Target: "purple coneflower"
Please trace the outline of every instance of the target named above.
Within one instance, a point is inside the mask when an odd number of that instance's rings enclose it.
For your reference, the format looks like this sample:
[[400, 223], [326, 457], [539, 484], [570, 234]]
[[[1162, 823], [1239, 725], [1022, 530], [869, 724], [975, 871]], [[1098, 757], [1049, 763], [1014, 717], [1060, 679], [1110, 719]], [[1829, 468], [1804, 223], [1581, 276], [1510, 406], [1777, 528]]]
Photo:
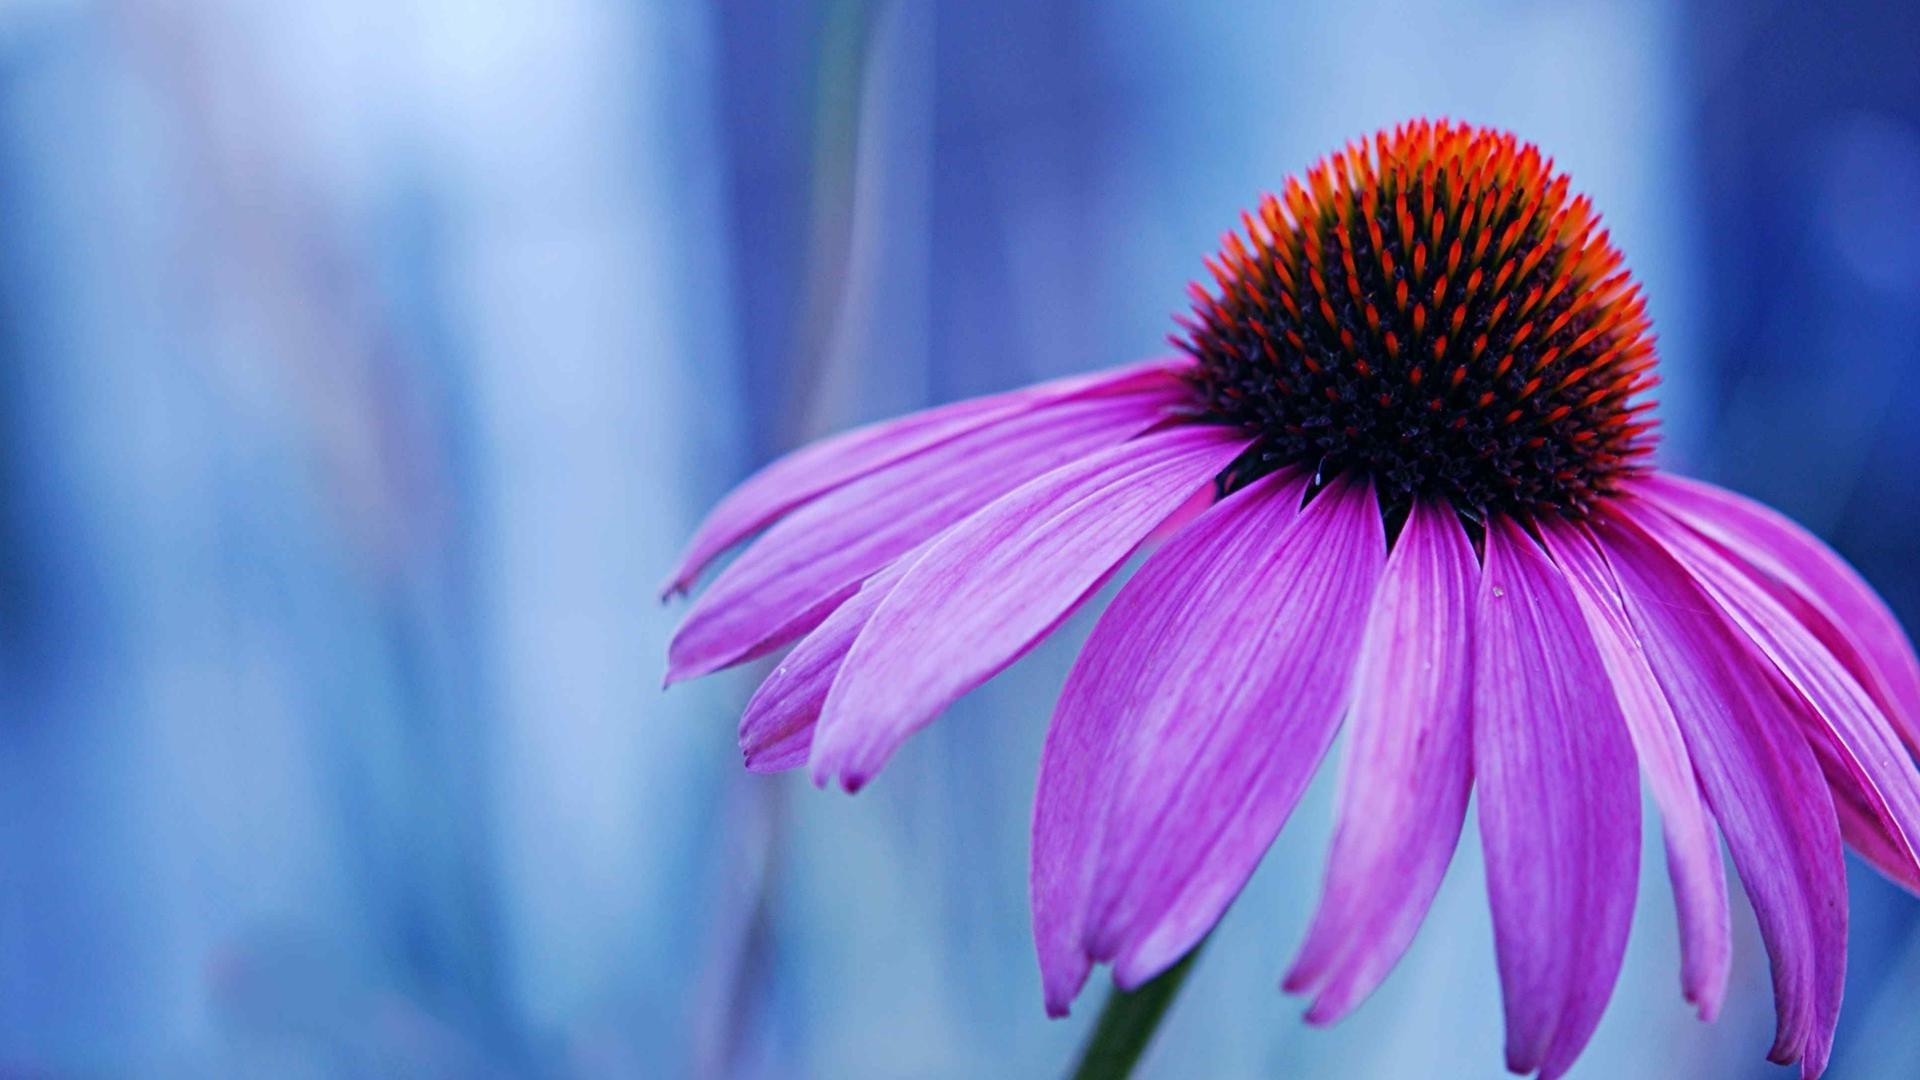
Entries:
[[1045, 745], [1033, 824], [1032, 909], [1047, 1011], [1063, 1015], [1098, 962], [1126, 989], [1163, 973], [1207, 935], [1275, 838], [1343, 722], [1348, 726], [1323, 897], [1284, 987], [1310, 996], [1309, 1021], [1334, 1022], [1371, 993], [1408, 946], [1446, 872], [1476, 788], [1512, 1071], [1559, 1076], [1582, 1051], [1612, 993], [1628, 933], [1639, 863], [1641, 777], [1660, 812], [1680, 929], [1682, 993], [1709, 1020], [1722, 1005], [1731, 957], [1723, 839], [1770, 953], [1779, 1024], [1770, 1057], [1818, 1075], [1828, 1059], [1842, 990], [1847, 915], [1842, 840], [1909, 890], [1920, 886], [1919, 662], [1889, 609], [1838, 555], [1780, 515], [1730, 492], [1651, 469], [1653, 349], [1642, 299], [1590, 207], [1530, 144], [1465, 124], [1414, 122], [1337, 152], [1261, 204], [1209, 265], [1218, 287], [1196, 289], [1177, 357], [946, 406], [840, 435], [773, 463], [727, 497], [701, 527], [668, 589], [684, 591], [716, 556], [765, 529], [695, 603], [670, 647], [670, 681], [706, 674], [797, 642], [752, 697], [739, 731], [749, 769], [796, 768], [858, 789], [914, 731], [1034, 646], [1136, 554], [1151, 552], [1100, 618], [1066, 681]]

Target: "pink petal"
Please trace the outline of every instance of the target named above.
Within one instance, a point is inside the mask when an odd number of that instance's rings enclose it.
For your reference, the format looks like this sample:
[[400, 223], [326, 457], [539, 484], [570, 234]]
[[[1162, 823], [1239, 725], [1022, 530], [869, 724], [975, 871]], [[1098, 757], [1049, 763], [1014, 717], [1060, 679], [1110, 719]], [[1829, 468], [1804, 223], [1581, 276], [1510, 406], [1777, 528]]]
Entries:
[[1752, 500], [1703, 482], [1655, 474], [1636, 489], [1700, 534], [1710, 538], [1751, 574], [1768, 585], [1848, 667], [1894, 722], [1910, 749], [1920, 753], [1920, 660], [1894, 615], [1871, 587], [1834, 551], [1786, 517]]
[[1471, 784], [1471, 629], [1478, 561], [1455, 512], [1443, 503], [1415, 502], [1389, 557], [1370, 610], [1354, 678], [1354, 696], [1323, 895], [1301, 951], [1283, 985], [1289, 992], [1317, 994], [1306, 1016], [1312, 1023], [1330, 1023], [1345, 1015], [1376, 988], [1409, 945], [1436, 894], [1461, 832]]
[[669, 646], [669, 683], [701, 675], [765, 654], [817, 625], [871, 573], [1024, 482], [1103, 447], [1120, 443], [1157, 423], [1188, 395], [1184, 386], [1166, 375], [1158, 386], [1067, 402], [954, 438], [883, 471], [853, 481], [784, 518], [736, 559], [694, 604]]
[[1905, 846], [1851, 776], [1842, 755], [1829, 737], [1809, 740], [1833, 799], [1843, 840], [1886, 877], [1910, 891], [1920, 892], [1920, 871], [1904, 850]]
[[1568, 583], [1529, 536], [1509, 519], [1496, 517], [1488, 529], [1475, 644], [1474, 693], [1474, 767], [1498, 962], [1506, 1007], [1508, 1068], [1555, 1077], [1569, 1067], [1593, 1033], [1617, 977], [1632, 912], [1639, 845], [1638, 786], [1631, 743], [1596, 648]]
[[1803, 1075], [1816, 1075], [1824, 1068], [1838, 1014], [1845, 964], [1846, 892], [1839, 837], [1831, 800], [1780, 677], [1682, 564], [1622, 512], [1595, 519], [1592, 531], [1619, 581], [1628, 616], [1680, 727], [1702, 788], [1746, 888], [1770, 954], [1779, 1021], [1771, 1058], [1778, 1062], [1802, 1061]]
[[761, 469], [725, 496], [700, 525], [662, 591], [662, 597], [686, 590], [714, 558], [786, 513], [853, 480], [955, 438], [1052, 403], [1086, 396], [1137, 389], [1187, 365], [1185, 358], [1171, 358], [1049, 381], [1001, 394], [961, 401], [858, 428], [798, 449]]
[[1888, 719], [1871, 696], [1809, 629], [1705, 540], [1662, 511], [1643, 502], [1626, 501], [1627, 512], [1694, 576], [1708, 594], [1786, 678], [1803, 707], [1804, 727], [1824, 760], [1837, 767], [1825, 769], [1830, 783], [1862, 801], [1883, 826], [1902, 867], [1920, 867], [1915, 855], [1915, 839], [1920, 837], [1920, 774]]
[[883, 600], [925, 552], [925, 544], [867, 579], [859, 590], [797, 644], [760, 685], [746, 707], [739, 726], [739, 740], [748, 770], [768, 774], [804, 765], [810, 753], [816, 722], [849, 649]]
[[[1714, 545], [1719, 555], [1772, 596], [1845, 666], [1893, 724], [1908, 749], [1920, 748], [1913, 652], [1904, 634], [1878, 597], [1837, 555], [1781, 515], [1732, 493], [1696, 481], [1657, 476], [1647, 478], [1637, 490]], [[1832, 787], [1844, 839], [1885, 875], [1907, 888], [1920, 893], [1920, 867], [1904, 853], [1905, 843], [1857, 782], [1845, 754], [1826, 737], [1815, 741], [1816, 756]]]
[[1102, 583], [1154, 529], [1237, 457], [1251, 439], [1236, 429], [1210, 425], [1182, 425], [1147, 435], [1064, 466], [1015, 490], [939, 537], [882, 604], [853, 646], [829, 695], [813, 745], [811, 767], [817, 784], [839, 774], [850, 791], [876, 773], [901, 742], [966, 693], [1024, 654]]
[[1732, 958], [1727, 890], [1718, 838], [1702, 798], [1680, 727], [1628, 620], [1613, 573], [1583, 528], [1556, 520], [1540, 525], [1547, 548], [1567, 578], [1595, 641], [1661, 818], [1680, 928], [1683, 996], [1696, 1005], [1702, 1020], [1714, 1019], [1724, 998]]
[[1135, 987], [1172, 964], [1209, 929], [1242, 886], [1290, 812], [1333, 735], [1343, 709], [1368, 601], [1386, 554], [1380, 514], [1369, 486], [1343, 479], [1321, 492], [1304, 512], [1296, 510], [1305, 480], [1275, 473], [1224, 499], [1150, 557], [1100, 620], [1067, 681], [1046, 745], [1035, 812], [1032, 880], [1035, 930], [1049, 1012], [1063, 1014], [1094, 960], [1113, 961], [1119, 985]]
[[766, 739], [750, 744], [746, 735], [742, 734], [741, 741], [746, 770], [758, 774], [773, 774], [797, 768], [805, 764], [810, 751], [812, 725], [811, 721], [772, 734]]

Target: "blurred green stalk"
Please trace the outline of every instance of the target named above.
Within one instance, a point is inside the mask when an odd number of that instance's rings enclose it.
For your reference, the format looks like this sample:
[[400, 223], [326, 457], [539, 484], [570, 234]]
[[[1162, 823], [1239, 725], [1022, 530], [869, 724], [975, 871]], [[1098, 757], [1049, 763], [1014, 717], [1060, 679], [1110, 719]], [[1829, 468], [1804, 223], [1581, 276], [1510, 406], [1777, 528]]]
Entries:
[[1074, 1080], [1114, 1080], [1129, 1077], [1151, 1041], [1201, 949], [1197, 944], [1178, 963], [1145, 984], [1130, 992], [1114, 988], [1106, 1000], [1094, 1031], [1083, 1049], [1073, 1075]]

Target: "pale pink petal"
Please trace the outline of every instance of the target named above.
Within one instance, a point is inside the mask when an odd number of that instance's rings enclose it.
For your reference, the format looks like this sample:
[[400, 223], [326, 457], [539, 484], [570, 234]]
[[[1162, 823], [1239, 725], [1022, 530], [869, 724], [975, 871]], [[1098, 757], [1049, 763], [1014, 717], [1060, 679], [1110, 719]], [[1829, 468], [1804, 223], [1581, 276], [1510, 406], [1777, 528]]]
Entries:
[[1683, 995], [1706, 1021], [1716, 1017], [1724, 997], [1732, 960], [1727, 890], [1718, 837], [1705, 806], [1679, 724], [1648, 663], [1637, 634], [1628, 621], [1616, 579], [1584, 528], [1561, 521], [1546, 521], [1540, 527], [1548, 550], [1565, 575], [1596, 643], [1655, 802], [1660, 809], [1681, 937]]
[[1799, 710], [1807, 735], [1833, 767], [1824, 771], [1836, 788], [1850, 788], [1884, 826], [1902, 865], [1916, 868], [1915, 842], [1920, 836], [1920, 774], [1884, 712], [1862, 686], [1804, 624], [1698, 534], [1644, 500], [1622, 500], [1625, 510], [1689, 571], [1704, 590], [1785, 677], [1805, 709]]
[[813, 743], [811, 766], [817, 784], [837, 774], [852, 791], [878, 771], [900, 743], [964, 694], [1010, 664], [1049, 632], [1108, 577], [1151, 532], [1239, 455], [1251, 438], [1234, 428], [1182, 424], [1094, 454], [1031, 481], [941, 535], [881, 604], [851, 649], [827, 700]]
[[1290, 812], [1331, 739], [1344, 707], [1367, 604], [1386, 554], [1379, 509], [1368, 485], [1341, 478], [1298, 511], [1303, 479], [1275, 473], [1224, 499], [1151, 556], [1099, 621], [1067, 681], [1046, 745], [1035, 813], [1032, 881], [1035, 929], [1049, 1013], [1062, 1014], [1083, 983], [1090, 960], [1112, 961], [1119, 985], [1135, 987], [1170, 965], [1206, 933], [1244, 883]]
[[1849, 564], [1824, 543], [1778, 512], [1734, 493], [1700, 481], [1655, 474], [1635, 488], [1688, 526], [1722, 546], [1723, 551], [1771, 588], [1847, 666], [1893, 720], [1909, 748], [1920, 753], [1920, 662], [1907, 635], [1885, 603]]
[[990, 428], [958, 436], [886, 470], [855, 480], [782, 519], [728, 566], [691, 609], [669, 646], [669, 683], [693, 677], [763, 655], [817, 625], [870, 574], [1024, 482], [1096, 450], [1122, 442], [1157, 423], [1186, 397], [1187, 390], [1169, 375], [1153, 387], [1076, 400], [1023, 414]]
[[1455, 512], [1447, 504], [1416, 501], [1394, 546], [1370, 608], [1354, 679], [1354, 698], [1337, 797], [1336, 821], [1322, 896], [1304, 944], [1283, 985], [1290, 992], [1316, 994], [1306, 1016], [1313, 1023], [1332, 1023], [1350, 1011], [1380, 983], [1411, 942], [1443, 878], [1459, 837], [1471, 786], [1471, 630], [1478, 561]]
[[1474, 769], [1497, 956], [1506, 1010], [1508, 1068], [1557, 1077], [1570, 1065], [1593, 1033], [1617, 977], [1632, 913], [1639, 846], [1638, 785], [1631, 742], [1599, 656], [1569, 584], [1530, 537], [1508, 519], [1497, 518], [1488, 526], [1474, 647]]
[[1801, 1061], [1804, 1075], [1815, 1076], [1824, 1068], [1838, 1014], [1845, 965], [1846, 891], [1838, 830], [1830, 798], [1780, 676], [1684, 567], [1658, 542], [1621, 513], [1595, 519], [1592, 531], [1619, 581], [1627, 613], [1682, 732], [1699, 781], [1751, 901], [1770, 955], [1778, 1015], [1776, 1038], [1769, 1056], [1777, 1062]]
[[857, 428], [796, 450], [761, 469], [722, 499], [702, 522], [661, 592], [663, 596], [685, 591], [714, 558], [783, 515], [855, 479], [947, 441], [1049, 404], [1084, 396], [1135, 389], [1190, 364], [1184, 357], [1155, 360], [1109, 370], [1048, 381], [1005, 393], [961, 401]]

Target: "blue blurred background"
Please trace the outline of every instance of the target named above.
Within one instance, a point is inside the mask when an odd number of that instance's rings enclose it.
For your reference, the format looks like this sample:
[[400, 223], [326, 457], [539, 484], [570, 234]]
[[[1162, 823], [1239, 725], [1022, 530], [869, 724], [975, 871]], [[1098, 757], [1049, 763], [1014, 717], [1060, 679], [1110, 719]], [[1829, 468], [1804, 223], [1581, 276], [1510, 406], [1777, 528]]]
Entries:
[[[1083, 1036], [1102, 989], [1062, 1023], [1042, 1018], [1025, 902], [1026, 821], [1045, 716], [1086, 619], [953, 711], [856, 799], [740, 770], [732, 730], [753, 672], [658, 690], [673, 619], [652, 592], [703, 507], [781, 448], [858, 420], [1157, 352], [1189, 278], [1243, 205], [1344, 140], [1422, 113], [1500, 124], [1542, 144], [1594, 198], [1649, 291], [1666, 364], [1664, 460], [1776, 503], [1828, 537], [1920, 624], [1920, 426], [1909, 421], [1920, 330], [1920, 14], [1910, 4], [1471, 2], [1452, 5], [942, 2], [14, 0], [0, 9], [0, 1074], [61, 1076], [940, 1077], [1054, 1074]], [[1318, 890], [1331, 786], [1322, 778], [1205, 955], [1147, 1067], [1155, 1076], [1488, 1076], [1499, 1068], [1499, 1003], [1473, 829], [1419, 943], [1379, 995], [1333, 1031], [1310, 1031], [1275, 987]], [[1653, 843], [1622, 987], [1576, 1076], [1765, 1076], [1772, 1003], [1752, 918], [1739, 910], [1735, 987], [1721, 1022], [1703, 1027], [1680, 1002], [1671, 900]], [[1834, 1076], [1913, 1076], [1920, 1062], [1920, 905], [1855, 864], [1851, 972]]]

